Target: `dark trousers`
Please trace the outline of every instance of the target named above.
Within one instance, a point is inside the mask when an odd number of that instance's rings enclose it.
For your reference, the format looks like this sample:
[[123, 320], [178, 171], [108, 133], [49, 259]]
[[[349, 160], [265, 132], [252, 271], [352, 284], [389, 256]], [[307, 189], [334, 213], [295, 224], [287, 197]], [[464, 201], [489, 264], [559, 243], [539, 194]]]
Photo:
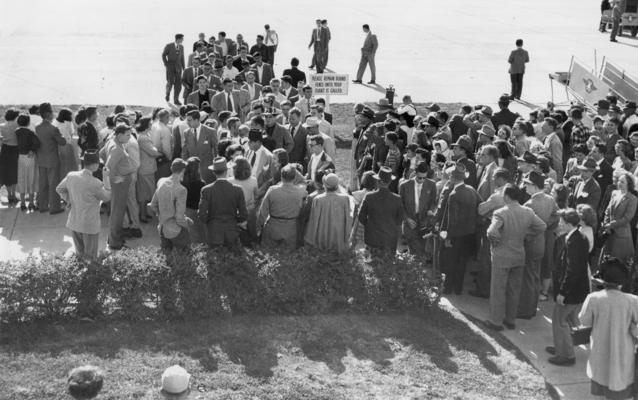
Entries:
[[266, 54], [264, 58], [264, 62], [274, 65], [274, 59], [276, 48], [276, 46], [266, 46]]
[[314, 54], [313, 58], [312, 63], [316, 68], [316, 72], [318, 73], [322, 73], [324, 72], [326, 57], [326, 49], [322, 46], [315, 43], [314, 48]]
[[414, 229], [410, 228], [407, 222], [403, 222], [402, 227], [403, 234], [408, 244], [408, 247], [411, 253], [420, 256], [425, 256], [426, 241], [419, 233], [419, 225]]
[[474, 244], [474, 234], [470, 234], [463, 236], [450, 238], [451, 247], [446, 248], [446, 254], [444, 268], [446, 275], [445, 290], [449, 292], [453, 290], [456, 294], [462, 294], [463, 286], [467, 263], [471, 255]]
[[518, 73], [520, 74], [510, 74], [511, 82], [511, 98], [514, 99], [519, 99], [521, 98], [523, 83], [523, 73]]
[[611, 35], [610, 33], [610, 40], [615, 40], [617, 35], [619, 34], [620, 20], [616, 19], [613, 20]]
[[117, 248], [121, 247], [124, 243], [123, 230], [123, 221], [126, 213], [129, 188], [131, 181], [130, 176], [127, 176], [122, 183], [111, 183], [112, 194], [111, 203], [111, 211], [109, 223], [109, 233], [108, 244], [110, 247]]
[[38, 202], [38, 206], [41, 211], [50, 209], [52, 211], [56, 211], [61, 209], [61, 201], [60, 197], [56, 191], [56, 188], [60, 181], [60, 166], [54, 167], [39, 167], [39, 184], [37, 196]]
[[190, 235], [188, 229], [182, 228], [180, 232], [176, 237], [172, 238], [166, 238], [164, 235], [162, 230], [160, 230], [160, 247], [165, 250], [170, 250], [174, 248], [179, 249], [184, 249], [188, 247], [190, 243]]
[[181, 70], [173, 68], [166, 68], [166, 97], [169, 99], [172, 87], [174, 90], [174, 101], [179, 103], [179, 95], [181, 91]]
[[479, 269], [476, 278], [476, 290], [481, 296], [489, 297], [491, 280], [491, 249], [489, 240], [487, 239], [486, 228], [487, 228], [484, 224], [481, 228], [481, 242], [477, 257], [477, 260], [479, 264]]

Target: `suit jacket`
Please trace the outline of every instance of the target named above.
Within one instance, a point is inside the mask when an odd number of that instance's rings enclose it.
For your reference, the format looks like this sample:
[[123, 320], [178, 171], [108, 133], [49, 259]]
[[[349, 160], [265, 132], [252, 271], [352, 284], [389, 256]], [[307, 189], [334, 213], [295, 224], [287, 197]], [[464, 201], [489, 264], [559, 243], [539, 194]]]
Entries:
[[359, 222], [364, 225], [364, 240], [367, 245], [372, 247], [392, 250], [396, 249], [402, 220], [403, 220], [403, 206], [400, 196], [384, 188], [366, 194], [361, 205], [359, 212]]
[[464, 158], [457, 160], [457, 162], [464, 165], [469, 176], [465, 179], [465, 183], [473, 187], [473, 188], [477, 188], [478, 186], [477, 171], [475, 162], [465, 157]]
[[332, 125], [333, 121], [333, 115], [330, 113], [324, 111], [323, 116], [325, 120], [326, 121], [330, 124]]
[[250, 95], [248, 91], [243, 89], [238, 90], [239, 94], [239, 100], [240, 110], [239, 117], [242, 123], [246, 120], [246, 116], [250, 111], [251, 102]]
[[448, 238], [459, 237], [475, 233], [477, 223], [479, 219], [478, 214], [478, 204], [481, 202], [479, 196], [475, 189], [468, 185], [463, 183], [453, 188], [449, 194], [447, 205], [447, 212], [444, 217], [441, 230], [447, 231]]
[[[242, 71], [242, 60], [240, 56], [236, 56], [233, 61], [233, 66], [239, 70], [240, 71]], [[254, 59], [251, 55], [247, 55], [246, 59], [251, 65], [254, 63]]]
[[412, 219], [417, 222], [417, 228], [424, 227], [431, 218], [427, 215], [428, 210], [434, 212], [437, 206], [437, 194], [436, 185], [434, 181], [427, 179], [422, 183], [421, 192], [419, 195], [419, 209], [416, 211], [415, 198], [415, 193], [416, 183], [414, 179], [404, 181], [399, 187], [399, 195], [403, 205], [404, 213], [404, 217]]
[[207, 77], [209, 82], [208, 83], [208, 88], [214, 90], [218, 92], [223, 90], [223, 85], [222, 81], [220, 77], [213, 73], [211, 75]]
[[172, 159], [181, 158], [182, 154], [182, 136], [179, 127], [178, 118], [173, 122], [172, 131], [172, 136], [173, 150]]
[[93, 124], [87, 121], [78, 127], [78, 145], [82, 150], [83, 152], [87, 150], [99, 150], [99, 138], [97, 130]]
[[[203, 187], [201, 191], [201, 195], [198, 210], [198, 218], [207, 228], [207, 234], [209, 242], [223, 242], [224, 232], [228, 230], [238, 230], [237, 224], [246, 221], [247, 217], [247, 211], [246, 204], [243, 192], [241, 188], [232, 184], [225, 179], [220, 179]], [[218, 240], [211, 240], [214, 238]]]
[[539, 234], [546, 230], [546, 224], [535, 214], [533, 210], [515, 202], [506, 205], [493, 213], [491, 223], [487, 230], [487, 235], [491, 242], [491, 257], [493, 268], [506, 268], [521, 267], [525, 265], [525, 254], [524, 243], [526, 236]]
[[[315, 169], [315, 174], [319, 171], [324, 171], [328, 169], [334, 170], [335, 166], [333, 161], [331, 157], [324, 152], [319, 156], [320, 160]], [[318, 155], [312, 154], [309, 160], [308, 165], [308, 170], [306, 176], [307, 179], [312, 179], [312, 175], [310, 169], [312, 165], [313, 161]]]
[[611, 229], [614, 231], [614, 235], [618, 237], [631, 238], [631, 229], [630, 222], [635, 214], [638, 203], [638, 199], [634, 195], [629, 193], [623, 196], [619, 190], [616, 190], [612, 192], [610, 203], [605, 211], [604, 220], [604, 224], [610, 224]]
[[601, 190], [601, 193], [605, 193], [608, 186], [612, 183], [613, 169], [612, 165], [604, 158], [599, 165], [599, 170], [596, 171], [593, 176], [599, 185]]
[[494, 177], [494, 172], [498, 167], [495, 162], [483, 167], [483, 168], [477, 190], [482, 200], [486, 200], [493, 192], [495, 188]]
[[[292, 163], [299, 163], [305, 167], [306, 163], [307, 153], [307, 130], [303, 126], [301, 122], [295, 130], [294, 135], [291, 133], [293, 142], [293, 147], [289, 154], [289, 161]], [[288, 132], [291, 132], [290, 126], [287, 126]]]
[[559, 294], [564, 296], [564, 304], [582, 304], [589, 293], [590, 282], [588, 274], [589, 256], [589, 245], [588, 240], [584, 234], [578, 229], [576, 230], [566, 235], [566, 241], [560, 253], [560, 257], [557, 264], [554, 274], [554, 287], [557, 288], [555, 298]]
[[184, 145], [182, 151], [182, 157], [185, 161], [190, 157], [195, 156], [200, 158], [200, 173], [204, 181], [208, 183], [212, 182], [214, 179], [214, 174], [208, 168], [212, 163], [214, 158], [217, 154], [217, 147], [218, 141], [216, 131], [200, 123], [200, 128], [199, 140], [198, 140], [192, 127], [184, 132]]
[[275, 77], [272, 66], [266, 62], [262, 63], [263, 67], [261, 77], [259, 74], [256, 64], [251, 64], [251, 71], [253, 71], [256, 77], [255, 82], [261, 83], [263, 85], [270, 85], [270, 80]]
[[296, 107], [300, 109], [301, 113], [301, 121], [305, 121], [306, 116], [310, 114], [310, 106], [316, 103], [314, 98], [308, 99], [304, 98], [306, 97], [301, 97], [296, 103]]
[[[285, 149], [287, 153], [291, 152], [294, 146], [293, 140], [289, 131], [283, 125], [276, 123], [272, 132], [272, 134], [269, 138], [274, 144], [273, 150], [279, 148]], [[266, 132], [268, 132], [268, 128], [266, 128]]]
[[[40, 146], [36, 154], [36, 163], [38, 167], [53, 168], [59, 167], [60, 162], [59, 151], [59, 146], [65, 145], [66, 141], [57, 127], [47, 120], [43, 120], [35, 129], [36, 136], [40, 142]], [[46, 180], [46, 177], [41, 178]]]
[[510, 65], [509, 72], [511, 74], [523, 74], [525, 71], [525, 65], [529, 60], [529, 55], [527, 51], [521, 48], [517, 48], [511, 52], [508, 61]]
[[292, 68], [284, 70], [282, 76], [287, 75], [291, 77], [292, 79], [292, 85], [295, 89], [298, 85], [299, 84], [297, 83], [301, 81], [306, 82], [306, 76], [305, 72], [302, 71], [295, 67], [292, 67]]
[[497, 130], [500, 125], [506, 125], [511, 128], [516, 120], [520, 117], [520, 114], [510, 111], [509, 108], [505, 108], [500, 110], [494, 114], [491, 118], [492, 123]]
[[545, 149], [550, 153], [550, 159], [552, 167], [556, 173], [558, 178], [558, 182], [562, 182], [563, 170], [563, 144], [556, 132], [553, 132], [545, 138], [543, 145]]
[[[254, 84], [254, 95], [250, 100], [251, 102], [260, 98], [261, 97], [261, 93], [262, 85], [256, 82]], [[244, 84], [242, 87], [242, 89], [247, 91], [247, 93], [249, 89], [248, 84]]]
[[[211, 114], [211, 118], [216, 118], [220, 111], [228, 110], [227, 101], [227, 95], [225, 91], [221, 91], [213, 96], [211, 104], [211, 108], [213, 109], [213, 113]], [[241, 112], [242, 106], [240, 96], [240, 92], [237, 90], [232, 90], [231, 93], [233, 103], [233, 112], [239, 115]]]
[[[298, 90], [294, 87], [291, 87], [291, 89], [289, 93], [286, 97], [288, 101], [290, 101], [293, 107], [294, 107], [295, 103], [299, 100], [299, 94]], [[282, 89], [281, 92], [281, 93], [285, 95], [285, 93]]]
[[[197, 90], [192, 92], [188, 95], [187, 100], [186, 99], [187, 104], [192, 104], [196, 106], [201, 109], [201, 106], [199, 102], [199, 91]], [[212, 100], [216, 94], [215, 90], [211, 89], [207, 89], [208, 93], [208, 99], [209, 105], [212, 105]]]
[[369, 33], [371, 34], [366, 35], [363, 46], [361, 49], [362, 53], [368, 55], [374, 55], [376, 52], [378, 47], [378, 43], [377, 36], [373, 34]]
[[317, 32], [318, 28], [314, 28], [312, 32], [311, 40], [309, 46], [315, 45], [315, 49], [326, 49], [328, 46], [330, 38], [329, 37], [329, 30], [326, 28], [321, 28], [321, 32], [319, 34], [319, 39], [317, 42]]
[[587, 181], [587, 184], [581, 180], [576, 185], [574, 191], [570, 196], [570, 206], [575, 208], [579, 204], [587, 204], [591, 206], [594, 210], [597, 210], [601, 197], [601, 189], [596, 180], [592, 178]]
[[166, 68], [175, 71], [181, 72], [185, 67], [185, 57], [183, 45], [175, 46], [177, 45], [173, 42], [166, 44], [166, 45], [162, 53], [162, 60]]
[[181, 81], [182, 79], [182, 84], [184, 88], [185, 93], [188, 94], [192, 92], [195, 84], [194, 79], [202, 72], [200, 67], [196, 71], [194, 67], [190, 66], [183, 70]]

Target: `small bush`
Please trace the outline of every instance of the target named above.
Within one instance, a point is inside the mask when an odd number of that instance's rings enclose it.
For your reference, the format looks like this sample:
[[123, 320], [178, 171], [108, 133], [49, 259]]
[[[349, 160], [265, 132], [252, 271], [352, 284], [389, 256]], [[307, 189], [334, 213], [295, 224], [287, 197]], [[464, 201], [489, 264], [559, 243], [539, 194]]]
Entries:
[[439, 301], [437, 283], [429, 278], [426, 270], [420, 261], [410, 256], [384, 257], [370, 257], [366, 252], [330, 254], [306, 248], [287, 253], [261, 249], [244, 249], [233, 252], [196, 245], [187, 251], [164, 252], [152, 247], [126, 250], [102, 256], [97, 262], [86, 264], [77, 259], [47, 254], [20, 261], [0, 263], [0, 320], [8, 322], [54, 319], [66, 317], [99, 316], [129, 319], [199, 318], [222, 314], [313, 314], [347, 310], [366, 312], [424, 308]]

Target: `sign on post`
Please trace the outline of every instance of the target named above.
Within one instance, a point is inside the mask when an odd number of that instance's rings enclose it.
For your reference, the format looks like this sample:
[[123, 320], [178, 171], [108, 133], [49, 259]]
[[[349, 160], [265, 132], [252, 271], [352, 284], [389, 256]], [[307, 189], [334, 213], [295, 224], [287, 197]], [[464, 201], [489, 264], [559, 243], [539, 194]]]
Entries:
[[343, 95], [347, 95], [349, 84], [348, 74], [325, 73], [321, 74], [310, 74], [309, 84], [313, 89], [313, 95], [318, 96]]

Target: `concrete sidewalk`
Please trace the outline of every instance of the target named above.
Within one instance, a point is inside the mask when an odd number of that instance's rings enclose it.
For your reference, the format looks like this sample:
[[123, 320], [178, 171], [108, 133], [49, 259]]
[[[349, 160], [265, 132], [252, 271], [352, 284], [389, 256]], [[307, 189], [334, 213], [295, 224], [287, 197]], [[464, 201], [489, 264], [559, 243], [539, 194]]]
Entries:
[[[540, 302], [536, 317], [530, 320], [516, 319], [516, 330], [505, 330], [500, 333], [517, 347], [532, 364], [544, 377], [549, 386], [555, 389], [557, 398], [568, 400], [580, 400], [594, 398], [590, 393], [590, 382], [586, 375], [586, 365], [589, 354], [588, 346], [579, 346], [575, 349], [576, 355], [576, 365], [568, 367], [561, 367], [551, 364], [547, 361], [550, 355], [546, 353], [545, 347], [553, 344], [551, 321], [554, 302], [550, 300], [546, 302]], [[477, 326], [487, 329], [481, 324], [489, 317], [489, 300], [478, 298], [464, 294], [459, 296], [455, 295], [446, 295], [444, 299], [469, 317], [475, 319]]]

